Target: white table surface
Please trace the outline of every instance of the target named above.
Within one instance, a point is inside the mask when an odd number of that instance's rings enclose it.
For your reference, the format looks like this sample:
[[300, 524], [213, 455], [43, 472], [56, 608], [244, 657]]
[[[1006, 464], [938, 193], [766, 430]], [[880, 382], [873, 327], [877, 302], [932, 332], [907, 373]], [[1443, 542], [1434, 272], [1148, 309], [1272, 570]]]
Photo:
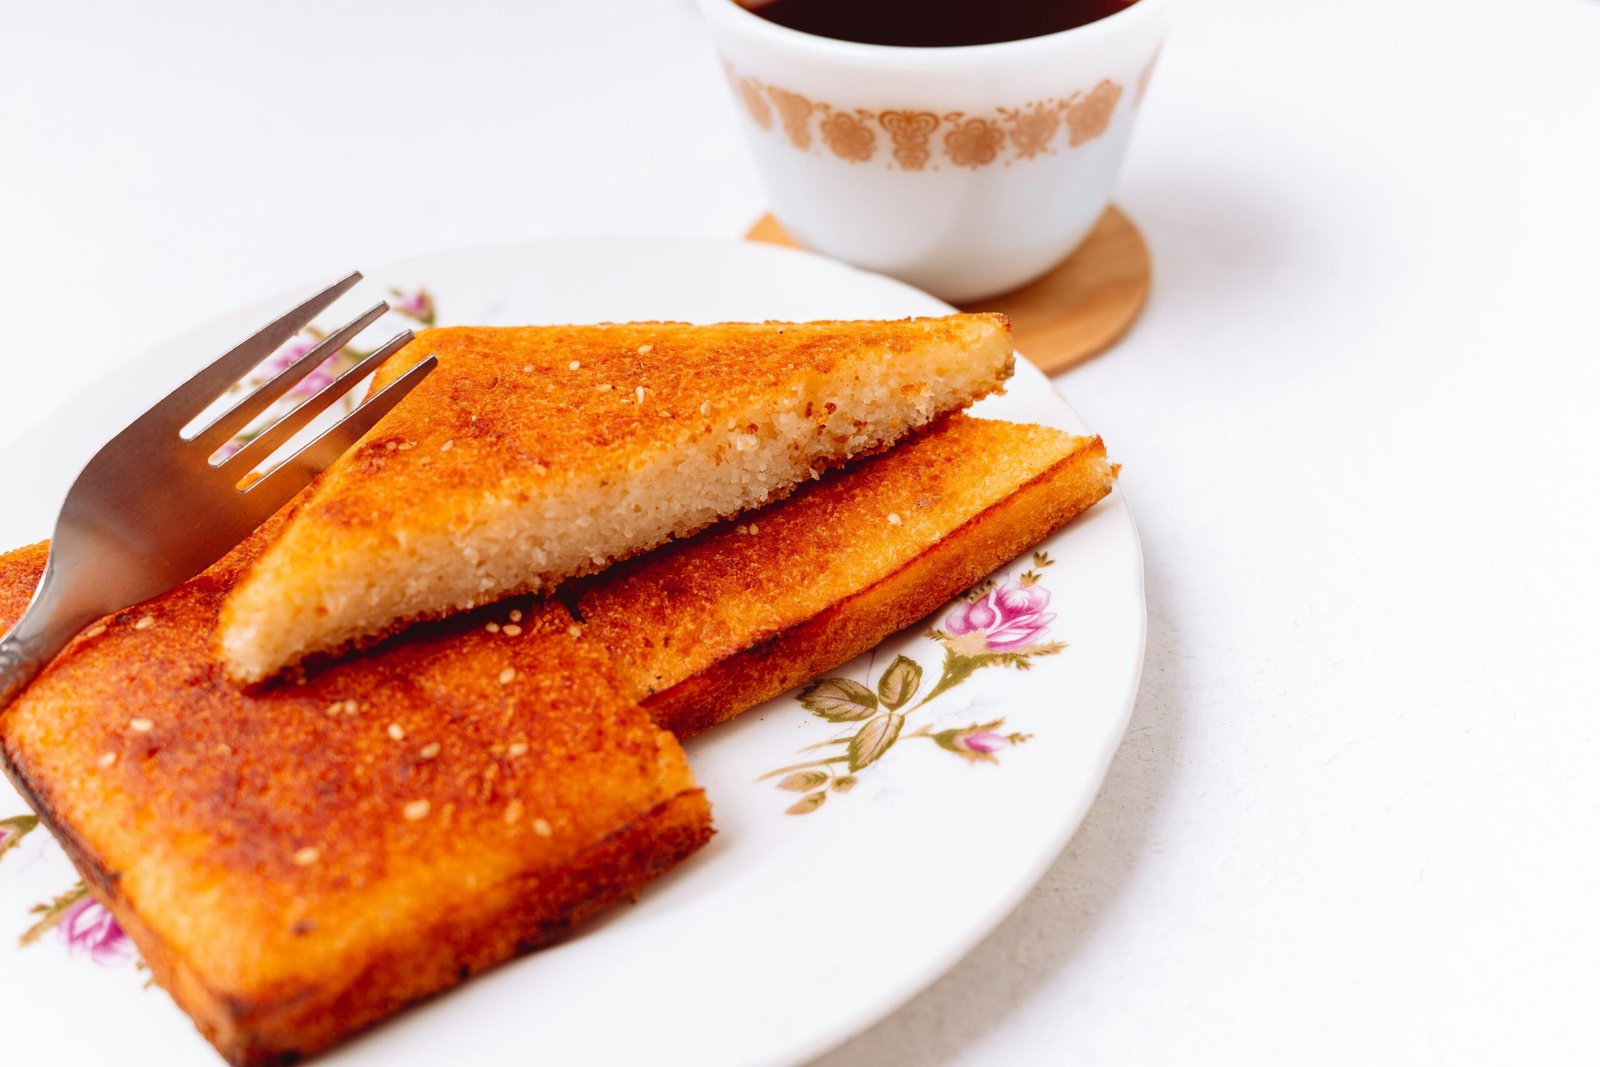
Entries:
[[[1156, 290], [1139, 326], [1114, 352], [1059, 379], [1064, 393], [1108, 440], [1141, 525], [1149, 577], [1150, 644], [1142, 696], [1100, 799], [1076, 839], [1018, 911], [971, 956], [901, 1011], [822, 1060], [825, 1066], [1173, 1062], [1593, 1062], [1600, 1053], [1600, 607], [1600, 4], [1592, 0], [1188, 0], [1158, 71], [1118, 194], [1154, 249]], [[361, 263], [460, 244], [590, 232], [737, 236], [763, 206], [721, 78], [686, 0], [565, 3], [55, 3], [0, 6], [0, 445], [82, 384], [200, 316]]]

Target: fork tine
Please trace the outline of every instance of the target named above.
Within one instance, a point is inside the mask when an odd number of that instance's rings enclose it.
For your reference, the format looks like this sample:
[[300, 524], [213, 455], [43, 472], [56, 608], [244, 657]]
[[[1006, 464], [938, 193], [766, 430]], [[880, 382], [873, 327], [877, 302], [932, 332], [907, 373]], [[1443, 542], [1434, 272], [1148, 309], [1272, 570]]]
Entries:
[[354, 272], [296, 307], [241, 343], [181, 385], [147, 412], [141, 419], [163, 424], [175, 433], [180, 430], [232, 385], [361, 280], [361, 272]]
[[192, 439], [208, 455], [240, 432], [303, 379], [341, 349], [388, 310], [388, 303], [380, 301], [353, 320], [331, 333], [302, 357], [219, 416]]
[[353, 389], [381, 364], [413, 338], [411, 330], [405, 330], [390, 339], [337, 379], [297, 406], [219, 466], [242, 471], [252, 471], [307, 426], [311, 421]]
[[437, 365], [437, 357], [430, 355], [409, 370], [267, 475], [241, 492], [250, 509], [264, 519], [310, 482], [312, 478], [351, 448], [426, 377]]

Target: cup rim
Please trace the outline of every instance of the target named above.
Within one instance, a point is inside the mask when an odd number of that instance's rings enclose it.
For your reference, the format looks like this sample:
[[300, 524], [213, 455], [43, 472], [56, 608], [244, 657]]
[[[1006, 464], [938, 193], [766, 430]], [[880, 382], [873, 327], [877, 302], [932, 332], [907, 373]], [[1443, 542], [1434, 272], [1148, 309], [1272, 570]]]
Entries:
[[1159, 17], [1172, 0], [1137, 0], [1119, 12], [1080, 26], [1033, 37], [984, 44], [928, 47], [872, 44], [831, 38], [798, 30], [767, 20], [734, 0], [697, 0], [704, 18], [719, 21], [733, 30], [756, 38], [774, 46], [802, 49], [837, 60], [925, 68], [988, 60], [1015, 61], [1070, 41], [1074, 43], [1087, 42], [1115, 33], [1144, 19]]

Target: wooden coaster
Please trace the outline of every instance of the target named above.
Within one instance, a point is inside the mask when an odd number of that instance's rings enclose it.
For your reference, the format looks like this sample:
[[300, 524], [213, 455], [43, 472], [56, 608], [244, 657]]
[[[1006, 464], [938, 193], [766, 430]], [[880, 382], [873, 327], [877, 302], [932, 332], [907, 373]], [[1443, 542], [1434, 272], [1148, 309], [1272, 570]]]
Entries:
[[[1137, 227], [1115, 206], [1109, 206], [1079, 250], [1041, 278], [1008, 294], [962, 305], [964, 312], [998, 311], [1011, 317], [1017, 349], [1046, 374], [1057, 374], [1107, 349], [1126, 332], [1141, 311], [1150, 288], [1151, 265], [1148, 249]], [[770, 214], [764, 216], [746, 233], [746, 239], [793, 247], [800, 246]]]

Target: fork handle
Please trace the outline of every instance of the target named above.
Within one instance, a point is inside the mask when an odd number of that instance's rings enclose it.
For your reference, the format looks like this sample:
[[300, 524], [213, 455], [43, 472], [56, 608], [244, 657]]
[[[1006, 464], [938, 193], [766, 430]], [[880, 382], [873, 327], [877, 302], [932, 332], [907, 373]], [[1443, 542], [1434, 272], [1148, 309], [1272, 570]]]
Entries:
[[82, 610], [74, 612], [63, 609], [51, 571], [47, 570], [39, 589], [30, 605], [15, 625], [0, 641], [0, 714], [14, 701], [26, 687], [71, 640], [77, 632], [100, 615], [99, 611]]
[[8, 636], [0, 641], [0, 711], [8, 706], [37, 675], [42, 670], [46, 660], [40, 657], [21, 640]]

